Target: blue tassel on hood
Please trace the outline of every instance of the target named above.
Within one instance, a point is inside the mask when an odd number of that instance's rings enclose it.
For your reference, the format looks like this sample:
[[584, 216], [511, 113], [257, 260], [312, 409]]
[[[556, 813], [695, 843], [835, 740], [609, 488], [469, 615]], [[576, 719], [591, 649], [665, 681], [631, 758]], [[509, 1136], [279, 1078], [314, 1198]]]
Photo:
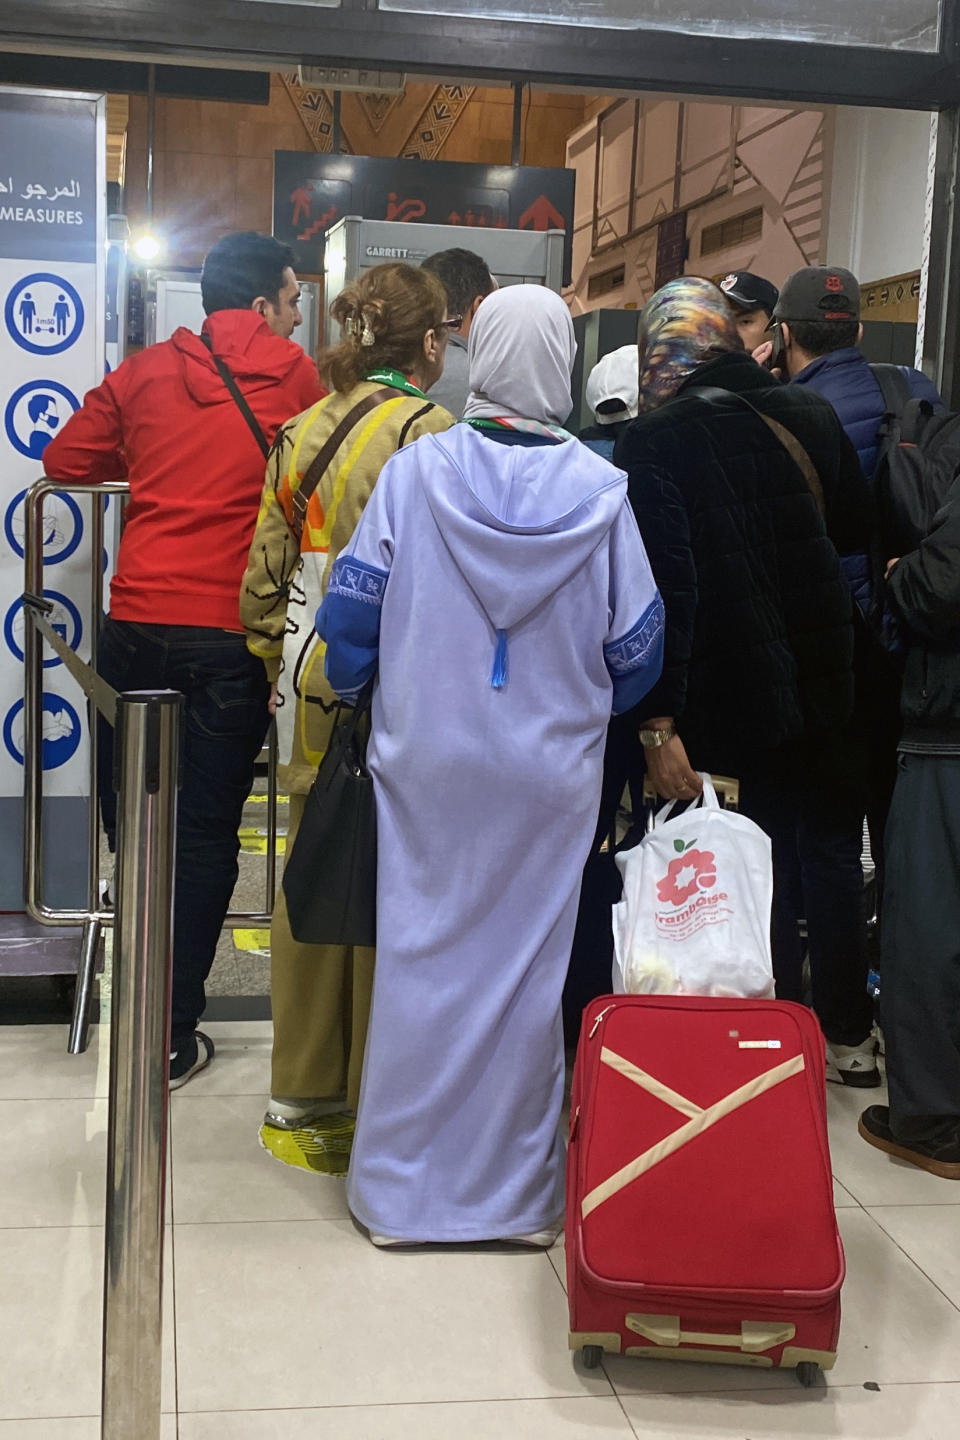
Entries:
[[507, 680], [508, 669], [507, 632], [502, 629], [496, 631], [497, 639], [497, 645], [491, 679], [492, 688], [501, 689]]

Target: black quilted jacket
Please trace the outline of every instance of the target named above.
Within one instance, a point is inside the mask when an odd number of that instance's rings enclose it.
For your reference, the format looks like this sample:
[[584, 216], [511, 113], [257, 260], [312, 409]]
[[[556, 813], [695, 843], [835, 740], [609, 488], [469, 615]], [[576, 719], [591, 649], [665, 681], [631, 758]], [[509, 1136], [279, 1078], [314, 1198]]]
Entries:
[[[716, 768], [748, 747], [766, 749], [840, 728], [849, 717], [853, 702], [852, 600], [837, 554], [865, 548], [869, 526], [869, 495], [855, 454], [830, 404], [809, 390], [778, 385], [745, 352], [717, 357], [699, 368], [672, 402], [634, 421], [617, 444], [616, 463], [629, 473], [629, 494], [667, 612], [665, 659], [662, 679], [643, 701], [643, 717], [674, 715], [693, 761]], [[792, 430], [811, 458], [823, 484], [830, 541], [804, 477], [770, 429], [738, 400], [712, 401], [684, 392], [707, 385], [748, 395], [751, 403]]]
[[908, 629], [908, 653], [903, 687], [904, 751], [960, 754], [960, 480], [956, 480], [941, 511], [937, 514], [931, 532], [916, 550], [900, 560], [890, 575], [889, 590], [893, 609]]

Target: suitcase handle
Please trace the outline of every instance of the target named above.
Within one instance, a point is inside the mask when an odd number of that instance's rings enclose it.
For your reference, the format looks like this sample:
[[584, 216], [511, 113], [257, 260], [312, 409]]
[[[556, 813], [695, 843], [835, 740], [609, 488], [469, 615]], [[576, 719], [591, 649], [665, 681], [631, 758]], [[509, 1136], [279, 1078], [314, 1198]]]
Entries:
[[656, 1345], [676, 1349], [682, 1344], [702, 1346], [715, 1346], [739, 1350], [746, 1354], [759, 1354], [794, 1340], [797, 1326], [787, 1322], [744, 1320], [737, 1334], [683, 1331], [679, 1316], [632, 1314], [625, 1317], [626, 1327]]

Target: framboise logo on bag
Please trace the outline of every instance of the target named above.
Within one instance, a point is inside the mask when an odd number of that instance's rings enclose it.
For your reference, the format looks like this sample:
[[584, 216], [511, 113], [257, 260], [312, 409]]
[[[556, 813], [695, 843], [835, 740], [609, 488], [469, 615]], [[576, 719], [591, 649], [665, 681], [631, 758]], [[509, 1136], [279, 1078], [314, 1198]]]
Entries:
[[717, 890], [717, 864], [714, 852], [696, 849], [696, 840], [688, 842], [678, 839], [673, 843], [678, 856], [669, 863], [666, 875], [657, 882], [657, 896], [661, 906], [673, 906], [671, 911], [657, 910], [656, 921], [658, 930], [680, 940], [708, 925], [726, 921], [732, 914], [727, 894]]
[[713, 888], [716, 883], [716, 862], [714, 852], [695, 850], [696, 841], [685, 842], [679, 839], [674, 842], [674, 847], [680, 854], [670, 863], [666, 876], [657, 883], [658, 897], [663, 902], [668, 902], [678, 907], [686, 903], [699, 891]]

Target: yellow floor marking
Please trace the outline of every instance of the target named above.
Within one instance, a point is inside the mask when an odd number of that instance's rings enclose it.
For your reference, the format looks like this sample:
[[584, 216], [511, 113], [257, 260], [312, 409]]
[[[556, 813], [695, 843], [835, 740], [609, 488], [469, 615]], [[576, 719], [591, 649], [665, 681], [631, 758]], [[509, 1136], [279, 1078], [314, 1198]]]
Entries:
[[[244, 853], [266, 855], [268, 851], [268, 833], [265, 827], [241, 827], [238, 832], [241, 848]], [[278, 834], [276, 842], [276, 848], [277, 854], [284, 855], [286, 850], [286, 835]]]
[[238, 929], [233, 931], [234, 945], [239, 950], [249, 952], [269, 952], [270, 946], [270, 931], [266, 929], [254, 929], [246, 930]]

